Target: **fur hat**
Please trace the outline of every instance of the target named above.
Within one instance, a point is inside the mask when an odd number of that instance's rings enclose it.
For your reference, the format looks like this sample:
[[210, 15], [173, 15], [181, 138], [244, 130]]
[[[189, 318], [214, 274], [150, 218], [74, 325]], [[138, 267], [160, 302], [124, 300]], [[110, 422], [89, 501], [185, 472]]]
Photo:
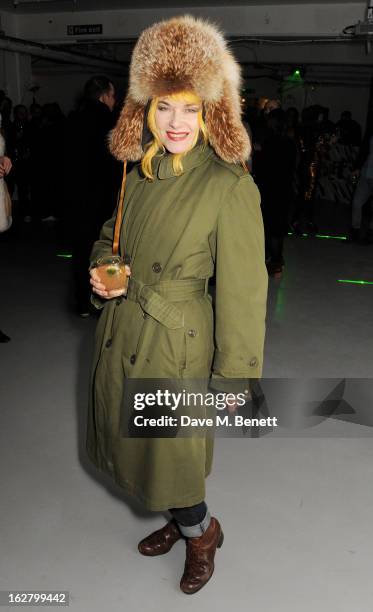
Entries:
[[135, 161], [140, 160], [144, 153], [142, 145], [147, 106], [150, 100], [156, 96], [164, 96], [185, 90], [191, 90], [202, 99], [204, 108], [204, 119], [208, 130], [210, 143], [219, 157], [228, 162], [239, 163], [249, 158], [251, 148], [249, 138], [241, 119], [240, 94], [240, 67], [229, 50], [222, 34], [215, 26], [206, 21], [187, 15], [156, 23], [142, 32], [133, 51], [130, 68], [129, 87], [125, 102], [118, 121], [110, 136], [110, 150], [117, 159]]

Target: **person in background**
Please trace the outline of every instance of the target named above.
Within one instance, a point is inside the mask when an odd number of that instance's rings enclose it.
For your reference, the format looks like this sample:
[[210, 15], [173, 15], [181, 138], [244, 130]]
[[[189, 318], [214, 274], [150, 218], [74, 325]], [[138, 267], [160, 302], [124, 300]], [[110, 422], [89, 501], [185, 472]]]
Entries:
[[34, 216], [34, 220], [40, 221], [40, 202], [42, 198], [41, 193], [42, 189], [41, 185], [45, 177], [45, 170], [43, 167], [43, 162], [44, 152], [41, 131], [43, 119], [43, 109], [41, 105], [34, 103], [29, 106], [29, 116], [30, 114], [29, 127], [30, 155], [30, 187], [31, 207]]
[[327, 110], [317, 104], [309, 107], [304, 108], [302, 112], [302, 120], [299, 129], [299, 136], [300, 152], [297, 176], [298, 180], [298, 189], [295, 206], [290, 227], [291, 231], [301, 236], [304, 232], [314, 234], [318, 231], [314, 220], [315, 212], [315, 207], [316, 189], [319, 176], [323, 145], [325, 138], [325, 131], [330, 125], [326, 115]]
[[64, 140], [66, 119], [57, 103], [47, 103], [42, 109], [42, 117], [38, 109], [30, 123], [31, 163], [32, 170], [31, 187], [31, 193], [34, 216], [39, 221], [55, 221], [60, 218], [63, 205], [63, 191], [62, 187], [61, 172], [64, 162], [64, 148], [61, 144]]
[[340, 120], [337, 122], [336, 127], [339, 143], [344, 145], [361, 146], [362, 134], [361, 127], [358, 122], [353, 119], [351, 111], [342, 111]]
[[262, 146], [261, 164], [262, 169], [258, 185], [262, 199], [261, 203], [264, 222], [266, 246], [266, 256], [267, 268], [270, 275], [281, 272], [284, 264], [283, 251], [284, 237], [287, 232], [289, 211], [294, 198], [293, 187], [297, 153], [294, 141], [288, 136], [285, 112], [279, 108], [270, 112], [267, 116], [267, 123], [268, 129], [267, 136]]
[[299, 110], [295, 107], [290, 107], [285, 110], [286, 132], [289, 138], [293, 139], [295, 141], [297, 148], [300, 147], [299, 141], [300, 137]]
[[272, 111], [281, 108], [281, 101], [278, 99], [268, 99], [264, 105], [263, 110], [264, 114], [267, 115]]
[[122, 165], [113, 158], [107, 147], [108, 134], [115, 124], [115, 118], [113, 112], [115, 105], [115, 89], [113, 83], [105, 76], [94, 76], [86, 83], [84, 89], [84, 97], [78, 112], [73, 114], [69, 122], [68, 139], [66, 143], [65, 157], [69, 163], [66, 173], [69, 187], [70, 217], [73, 221], [72, 227], [73, 261], [76, 306], [78, 314], [88, 317], [90, 309], [90, 286], [87, 272], [89, 265], [89, 256], [94, 242], [98, 237], [100, 229], [105, 221], [112, 216], [116, 203], [120, 182]]
[[286, 135], [293, 141], [296, 152], [296, 159], [292, 190], [293, 194], [292, 209], [290, 210], [289, 219], [293, 218], [294, 212], [294, 208], [297, 202], [297, 198], [300, 188], [299, 173], [302, 156], [302, 143], [299, 116], [299, 110], [295, 107], [290, 107], [285, 110]]
[[34, 145], [38, 140], [39, 134], [43, 119], [43, 110], [42, 106], [36, 103], [30, 104], [29, 111], [30, 118], [29, 123], [29, 128], [31, 148], [31, 156], [32, 156]]
[[2, 104], [6, 96], [6, 92], [4, 90], [0, 89], [0, 109]]
[[2, 128], [3, 136], [5, 140], [7, 147], [9, 147], [9, 141], [10, 133], [12, 122], [11, 120], [13, 104], [11, 99], [7, 96], [5, 96], [0, 99], [0, 113], [2, 117]]
[[35, 102], [34, 102], [30, 105], [29, 110], [30, 122], [30, 126], [35, 125], [35, 126], [39, 126], [41, 122], [43, 115], [43, 109], [41, 105]]
[[315, 112], [317, 113], [317, 122], [315, 127], [318, 137], [324, 139], [328, 142], [332, 136], [336, 134], [336, 127], [334, 123], [329, 119], [329, 114], [330, 110], [329, 108], [317, 105], [314, 105]]
[[7, 148], [14, 164], [14, 183], [10, 185], [11, 194], [12, 196], [15, 185], [17, 187], [18, 201], [18, 208], [19, 214], [25, 222], [30, 222], [32, 218], [31, 213], [30, 186], [30, 135], [28, 123], [28, 112], [26, 106], [20, 104], [15, 106], [13, 112], [14, 120], [9, 131], [9, 139], [7, 143]]
[[352, 203], [351, 227], [347, 238], [348, 242], [358, 242], [371, 244], [373, 241], [373, 218], [372, 209], [370, 212], [370, 220], [368, 229], [363, 228], [362, 218], [363, 209], [373, 195], [373, 133], [369, 139], [369, 148], [363, 164], [362, 161], [362, 154], [359, 155], [356, 167], [353, 174], [358, 180]]
[[[11, 213], [9, 205], [9, 196], [4, 178], [10, 172], [12, 165], [10, 158], [5, 155], [5, 140], [1, 128], [1, 113], [0, 116], [0, 233], [8, 230], [12, 222]], [[0, 330], [0, 343], [10, 342], [10, 337]]]

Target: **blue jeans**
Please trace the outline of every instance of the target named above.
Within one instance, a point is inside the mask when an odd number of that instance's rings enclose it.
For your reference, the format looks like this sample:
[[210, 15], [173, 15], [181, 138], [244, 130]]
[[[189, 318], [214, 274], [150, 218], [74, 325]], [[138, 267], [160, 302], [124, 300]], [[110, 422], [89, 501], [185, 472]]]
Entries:
[[179, 524], [189, 526], [195, 525], [202, 522], [207, 512], [207, 504], [203, 501], [196, 505], [190, 507], [180, 508], [174, 508], [168, 510]]
[[190, 538], [200, 537], [205, 533], [209, 526], [211, 521], [211, 517], [206, 504], [203, 500], [202, 502], [190, 507], [168, 509], [177, 523], [180, 531], [185, 537]]

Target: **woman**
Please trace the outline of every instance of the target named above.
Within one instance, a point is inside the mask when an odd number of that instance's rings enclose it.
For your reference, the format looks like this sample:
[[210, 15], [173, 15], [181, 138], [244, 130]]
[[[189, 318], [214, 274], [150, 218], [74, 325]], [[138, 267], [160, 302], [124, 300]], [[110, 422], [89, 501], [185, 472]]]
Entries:
[[9, 157], [5, 156], [5, 139], [2, 130], [2, 117], [0, 113], [0, 233], [9, 229], [12, 223], [10, 198], [4, 178], [9, 173], [12, 168], [12, 163]]
[[[4, 232], [9, 229], [12, 223], [11, 208], [11, 201], [4, 178], [10, 171], [12, 167], [12, 162], [5, 154], [5, 139], [2, 133], [2, 118], [0, 113], [0, 233]], [[10, 341], [10, 337], [0, 330], [0, 343], [5, 343]]]
[[[160, 379], [181, 380], [210, 378], [215, 389], [243, 391], [249, 378], [259, 377], [262, 369], [267, 281], [264, 259], [264, 242], [258, 190], [241, 162], [249, 158], [250, 142], [240, 117], [239, 67], [227, 49], [222, 35], [208, 23], [186, 16], [158, 23], [143, 32], [134, 50], [131, 62], [129, 91], [118, 122], [111, 136], [111, 152], [120, 160], [140, 161], [128, 175], [119, 253], [131, 256], [128, 291], [106, 291], [95, 270], [91, 271], [94, 304], [103, 311], [97, 328], [86, 449], [95, 465], [111, 474], [117, 483], [152, 511], [170, 510], [173, 518], [169, 523], [140, 542], [139, 552], [152, 556], [167, 553], [178, 539], [185, 538], [187, 545], [185, 566], [180, 586], [184, 593], [194, 593], [204, 586], [213, 573], [216, 548], [222, 544], [223, 535], [219, 521], [210, 515], [205, 502], [205, 477], [212, 471], [213, 437], [171, 438], [123, 438], [120, 427], [122, 398], [131, 379]], [[92, 252], [92, 263], [112, 250], [115, 217], [105, 224]], [[214, 317], [206, 285], [216, 269], [216, 300]], [[233, 379], [245, 379], [241, 385]]]

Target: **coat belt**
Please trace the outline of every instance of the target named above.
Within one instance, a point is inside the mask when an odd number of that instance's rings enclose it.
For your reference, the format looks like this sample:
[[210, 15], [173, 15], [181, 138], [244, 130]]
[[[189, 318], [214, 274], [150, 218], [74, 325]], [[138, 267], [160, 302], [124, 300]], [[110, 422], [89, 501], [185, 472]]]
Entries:
[[184, 313], [171, 302], [182, 302], [199, 298], [207, 295], [208, 289], [208, 279], [195, 279], [167, 280], [151, 285], [147, 285], [131, 276], [129, 280], [127, 294], [127, 299], [139, 303], [143, 311], [170, 329], [176, 329], [184, 326]]

